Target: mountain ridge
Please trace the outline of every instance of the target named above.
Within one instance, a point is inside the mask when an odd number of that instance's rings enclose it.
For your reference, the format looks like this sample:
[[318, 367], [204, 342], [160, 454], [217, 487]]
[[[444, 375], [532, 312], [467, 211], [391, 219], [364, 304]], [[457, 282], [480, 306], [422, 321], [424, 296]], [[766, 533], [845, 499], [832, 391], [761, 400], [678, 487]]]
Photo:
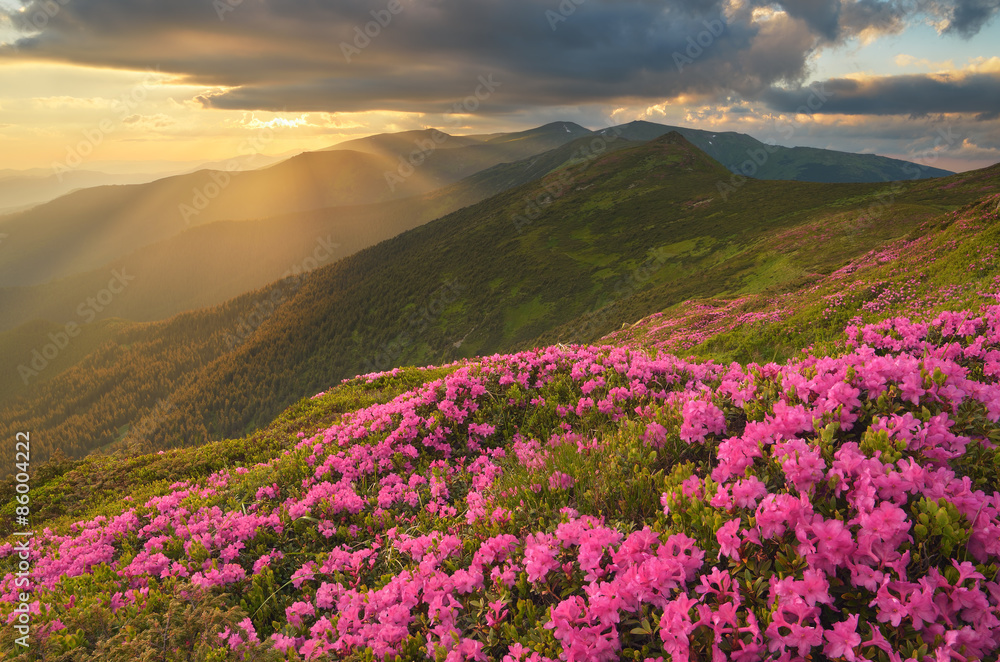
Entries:
[[[870, 154], [861, 154], [809, 147], [786, 147], [764, 143], [749, 135], [735, 132], [713, 132], [701, 129], [663, 125], [646, 121], [635, 121], [603, 130], [599, 133], [611, 132], [633, 140], [648, 140], [671, 131], [676, 131], [736, 174], [762, 179], [780, 179], [826, 183], [846, 183], [883, 182], [941, 177], [956, 174], [949, 171], [893, 158]], [[730, 144], [718, 140], [718, 135], [728, 139]]]
[[[992, 171], [946, 179], [913, 182], [893, 192], [893, 204], [883, 205], [886, 187], [876, 184], [824, 184], [751, 180], [725, 201], [716, 190], [729, 171], [678, 135], [670, 133], [651, 143], [632, 144], [555, 170], [547, 175], [421, 226], [287, 283], [281, 282], [213, 309], [184, 314], [164, 322], [136, 326], [86, 359], [85, 363], [29, 390], [15, 407], [5, 407], [5, 419], [45, 430], [54, 444], [69, 444], [70, 439], [94, 439], [101, 447], [124, 441], [130, 427], [161, 398], [174, 405], [142, 439], [154, 449], [232, 436], [265, 425], [299, 393], [360, 372], [411, 363], [435, 363], [525, 346], [562, 329], [554, 341], [587, 342], [677, 301], [727, 292], [763, 293], [768, 287], [790, 287], [814, 271], [832, 272], [844, 261], [889, 239], [905, 235], [927, 219], [965, 203], [996, 181]], [[98, 398], [73, 421], [59, 421], [63, 413], [39, 413], [33, 402], [63, 400], [68, 412], [90, 397]], [[797, 231], [814, 237], [814, 225], [828, 236], [819, 252], [810, 243], [786, 254], [776, 248]], [[158, 365], [159, 382], [144, 382], [142, 362]], [[93, 376], [101, 375], [101, 387], [74, 393]], [[185, 355], [171, 355], [172, 342], [183, 342]], [[878, 223], [856, 220], [877, 213]], [[127, 379], [117, 373], [131, 365]]]
[[[589, 152], [587, 139], [577, 139], [553, 150], [518, 161], [494, 166], [424, 195], [371, 204], [330, 207], [289, 213], [261, 220], [215, 221], [198, 225], [139, 248], [93, 270], [37, 285], [15, 288], [0, 288], [1, 332], [37, 318], [58, 321], [71, 315], [76, 303], [102, 289], [108, 273], [122, 268], [135, 276], [135, 283], [114, 300], [114, 305], [98, 314], [99, 318], [120, 317], [140, 322], [162, 319], [192, 308], [214, 305], [277, 280], [287, 270], [306, 261], [325, 244], [323, 264], [327, 264], [408, 229], [541, 176]], [[606, 147], [613, 150], [625, 146], [626, 141], [620, 139]]]

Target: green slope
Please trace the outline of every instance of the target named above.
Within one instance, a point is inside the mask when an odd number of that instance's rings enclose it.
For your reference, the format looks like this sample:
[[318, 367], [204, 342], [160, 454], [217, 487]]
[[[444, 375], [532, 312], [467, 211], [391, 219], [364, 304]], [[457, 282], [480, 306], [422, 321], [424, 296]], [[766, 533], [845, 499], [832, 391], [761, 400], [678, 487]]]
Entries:
[[[858, 230], [856, 219], [837, 217], [801, 229], [807, 231], [773, 238], [769, 246], [747, 247], [761, 266], [782, 262], [797, 267], [802, 275], [789, 286], [772, 285], [762, 288], [736, 287], [712, 297], [710, 293], [675, 304], [607, 336], [609, 342], [638, 344], [651, 348], [741, 362], [783, 360], [795, 356], [803, 346], [815, 346], [820, 353], [835, 353], [844, 349], [835, 342], [848, 325], [876, 322], [897, 315], [925, 318], [946, 310], [975, 310], [1000, 298], [1000, 165], [968, 174], [974, 201], [952, 212], [928, 214], [914, 210], [953, 200], [950, 185], [918, 189], [908, 196], [924, 205], [899, 204], [860, 227], [866, 234], [884, 238], [872, 250], [859, 255], [851, 247]], [[644, 302], [632, 301], [621, 307], [635, 314], [646, 308]], [[664, 289], [649, 292], [648, 297], [670, 300], [670, 293]], [[727, 277], [718, 266], [706, 272], [711, 279]], [[732, 325], [733, 318], [746, 321], [741, 325]]]
[[[291, 286], [281, 284], [214, 309], [139, 328], [31, 391], [22, 403], [3, 409], [4, 433], [27, 424], [44, 430], [51, 446], [100, 447], [117, 440], [150, 413], [158, 398], [168, 398], [173, 407], [147, 427], [141, 441], [151, 447], [191, 444], [241, 434], [265, 424], [302, 393], [319, 390], [346, 376], [400, 365], [436, 362], [530, 345], [542, 339], [591, 340], [649, 314], [694, 297], [795, 288], [816, 272], [829, 272], [887, 240], [906, 235], [926, 219], [974, 200], [996, 184], [996, 172], [912, 183], [892, 191], [891, 222], [860, 222], [886, 201], [885, 185], [751, 181], [723, 201], [716, 188], [729, 172], [675, 133], [652, 142], [623, 148], [579, 163], [424, 225], [315, 272]], [[799, 249], [779, 248], [798, 235]], [[58, 411], [48, 411], [50, 402], [60, 402]]]
[[[854, 641], [840, 651], [886, 662], [894, 650], [917, 659], [932, 646], [945, 658], [951, 645], [934, 630], [958, 626], [981, 642], [977, 659], [996, 660], [996, 640], [967, 604], [997, 606], [996, 508], [1000, 479], [996, 401], [998, 328], [997, 306], [984, 318], [956, 312], [924, 326], [936, 307], [955, 312], [980, 300], [1000, 301], [1000, 194], [978, 195], [996, 187], [1000, 168], [973, 174], [978, 189], [964, 190], [971, 202], [955, 212], [937, 213], [908, 235], [853, 259], [818, 286], [786, 292], [793, 319], [832, 328], [839, 323], [813, 306], [837, 293], [845, 315], [865, 314], [862, 295], [872, 287], [924, 279], [919, 294], [868, 312], [870, 321], [913, 310], [917, 324], [892, 319], [840, 362], [850, 330], [828, 347], [801, 349], [815, 337], [810, 328], [779, 325], [780, 341], [808, 353], [785, 365], [726, 365], [720, 348], [695, 348], [717, 360], [714, 366], [650, 354], [664, 346], [656, 328], [710, 315], [727, 340], [760, 341], [758, 327], [724, 299], [692, 301], [699, 314], [649, 317], [604, 348], [555, 347], [463, 364], [351, 379], [288, 408], [267, 427], [241, 438], [157, 454], [61, 459], [33, 469], [31, 499], [34, 554], [41, 571], [34, 596], [47, 606], [31, 622], [57, 630], [26, 649], [15, 649], [13, 628], [1, 635], [18, 660], [300, 660], [270, 645], [245, 647], [234, 631], [326, 642], [341, 635], [340, 659], [372, 660], [383, 632], [392, 631], [398, 660], [426, 660], [442, 595], [451, 596], [456, 641], [476, 641], [492, 660], [527, 647], [555, 660], [574, 644], [560, 632], [595, 620], [628, 660], [687, 654], [699, 661], [747, 648], [827, 660], [846, 613]], [[939, 590], [941, 610], [898, 627], [889, 622], [901, 608], [849, 559], [867, 550], [879, 569], [898, 562], [902, 591]], [[841, 214], [764, 231], [775, 252], [820, 244], [852, 236], [837, 227]], [[17, 562], [17, 482], [0, 481], [0, 540], [13, 564]], [[806, 608], [801, 595], [817, 594], [813, 640], [783, 638], [779, 628], [797, 625], [782, 616]], [[910, 211], [955, 205], [953, 181], [911, 191]], [[699, 614], [718, 613], [733, 626], [721, 635], [686, 620], [693, 604]], [[821, 536], [824, 521], [841, 533], [816, 555], [806, 535]], [[647, 578], [663, 576], [664, 621]], [[670, 604], [679, 604], [678, 639], [670, 638]], [[205, 588], [202, 579], [221, 570], [234, 574]], [[774, 606], [776, 579], [793, 588]], [[828, 552], [840, 555], [825, 570], [812, 566]], [[616, 617], [611, 624], [598, 621], [602, 604]], [[299, 640], [295, 649], [308, 659], [315, 649]], [[589, 659], [594, 647], [576, 646], [577, 659]], [[877, 534], [888, 526], [900, 533], [893, 541]], [[737, 629], [754, 633], [748, 647]], [[421, 490], [401, 499], [402, 486]], [[872, 489], [842, 489], [846, 481]]]

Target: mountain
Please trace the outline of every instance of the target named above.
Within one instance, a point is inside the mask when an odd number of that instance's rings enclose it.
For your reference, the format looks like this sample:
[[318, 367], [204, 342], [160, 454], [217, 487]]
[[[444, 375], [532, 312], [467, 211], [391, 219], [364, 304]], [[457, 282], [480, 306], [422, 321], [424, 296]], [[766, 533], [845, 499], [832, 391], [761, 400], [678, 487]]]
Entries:
[[[114, 339], [120, 338], [123, 331], [133, 327], [133, 323], [118, 319], [109, 319], [81, 325], [71, 338], [66, 332], [66, 323], [75, 319], [78, 323], [82, 321], [73, 310], [73, 317], [53, 322], [37, 319], [0, 333], [0, 408], [31, 392], [25, 387], [38, 379], [23, 379], [20, 366], [30, 370], [33, 364], [45, 378], [55, 377], [77, 366], [89, 356]], [[48, 358], [42, 355], [43, 351], [49, 354]]]
[[187, 174], [203, 170], [232, 171], [236, 170], [241, 171], [254, 170], [270, 166], [298, 155], [303, 152], [299, 150], [275, 155], [270, 155], [259, 152], [240, 154], [229, 158], [196, 163], [194, 167], [184, 167], [178, 172], [171, 174]]
[[77, 190], [102, 186], [112, 186], [147, 183], [170, 176], [205, 170], [247, 170], [266, 166], [284, 159], [258, 153], [247, 155], [239, 155], [229, 159], [195, 164], [176, 162], [142, 162], [138, 163], [100, 162], [96, 170], [37, 168], [24, 171], [0, 170], [0, 215], [15, 213], [52, 200]]
[[900, 181], [948, 176], [955, 173], [942, 169], [871, 154], [858, 154], [806, 147], [785, 147], [763, 143], [748, 135], [732, 132], [713, 132], [689, 128], [668, 126], [644, 121], [637, 121], [603, 130], [604, 134], [615, 134], [630, 140], [651, 140], [674, 130], [735, 173], [768, 180], [789, 180], [832, 183], [837, 182], [851, 183]]
[[428, 173], [439, 187], [481, 172], [488, 179], [498, 174], [489, 170], [501, 164], [514, 164], [514, 170], [525, 166], [525, 161], [570, 144], [577, 144], [573, 149], [582, 149], [584, 145], [575, 143], [596, 135], [591, 131], [573, 122], [553, 122], [530, 130], [479, 136], [455, 136], [433, 129], [379, 135], [345, 142], [324, 150], [352, 149], [377, 155], [397, 162], [396, 172], [406, 172], [408, 163], [420, 162], [419, 169]]
[[528, 143], [548, 145], [552, 148], [559, 146], [570, 140], [591, 136], [594, 132], [573, 122], [556, 121], [531, 129], [518, 132], [513, 132], [481, 137], [487, 145], [520, 145]]
[[0, 219], [0, 230], [9, 236], [4, 245], [10, 255], [0, 266], [0, 284], [11, 286], [36, 284], [95, 269], [141, 247], [170, 237], [190, 227], [220, 220], [260, 219], [298, 211], [384, 201], [438, 187], [437, 178], [429, 178], [430, 170], [420, 171], [393, 191], [386, 183], [386, 172], [394, 172], [397, 164], [383, 157], [349, 151], [321, 153], [305, 153], [269, 167], [247, 172], [201, 171], [134, 186], [101, 187], [79, 191], [23, 213]]
[[177, 234], [190, 226], [216, 221], [261, 218], [294, 211], [388, 199], [392, 196], [385, 182], [384, 171], [391, 165], [384, 159], [354, 152], [339, 152], [322, 155], [304, 154], [265, 169], [245, 172], [204, 171], [166, 178], [147, 184], [84, 189], [28, 211], [0, 219], [0, 230], [9, 236], [5, 243], [9, 258], [0, 263], [0, 285], [11, 286], [40, 283], [93, 269], [138, 248]]
[[464, 179], [461, 183], [464, 189], [481, 192], [483, 199], [512, 188], [535, 181], [557, 170], [581, 166], [595, 159], [618, 150], [636, 146], [637, 142], [618, 137], [595, 140], [594, 134], [587, 134], [556, 148], [517, 161], [501, 164], [481, 171]]
[[[375, 203], [425, 194], [502, 164], [515, 163], [597, 134], [571, 122], [555, 122], [528, 131], [460, 138], [431, 130], [380, 135], [338, 145], [325, 151], [305, 153], [251, 172], [200, 171], [133, 186], [99, 187], [78, 191], [25, 212], [0, 217], [0, 225], [9, 257], [0, 264], [0, 287], [25, 287], [96, 270], [141, 248], [166, 239], [192, 226], [223, 220], [262, 219], [323, 208]], [[857, 155], [807, 148], [770, 147], [744, 134], [718, 134], [683, 128], [676, 130], [718, 161], [737, 169], [750, 158], [754, 176], [765, 179], [873, 182], [943, 175], [947, 172], [872, 155]], [[634, 141], [644, 141], [667, 133], [673, 128], [646, 122], [635, 122], [599, 132]]]
[[421, 226], [305, 276], [289, 279], [223, 305], [151, 324], [131, 326], [72, 368], [43, 380], [33, 375], [20, 400], [4, 407], [2, 435], [23, 428], [47, 431], [37, 450], [42, 458], [59, 446], [74, 454], [127, 441], [130, 431], [161, 399], [172, 403], [141, 435], [145, 447], [160, 448], [234, 436], [264, 425], [301, 394], [355, 374], [413, 363], [441, 362], [528, 346], [555, 333], [554, 341], [590, 341], [649, 314], [698, 296], [766, 296], [802, 285], [885, 243], [913, 233], [923, 223], [980, 197], [997, 183], [997, 168], [958, 177], [894, 185], [750, 181], [726, 196], [719, 195], [718, 182], [730, 180], [728, 171], [674, 132], [654, 141], [607, 151]]
[[134, 184], [150, 182], [162, 176], [157, 174], [109, 174], [95, 171], [77, 170], [55, 174], [50, 170], [42, 169], [23, 174], [13, 171], [0, 172], [0, 214], [14, 213], [49, 201], [78, 189], [109, 185]]
[[484, 143], [480, 139], [461, 136], [455, 136], [436, 129], [422, 129], [390, 133], [386, 133], [345, 141], [319, 151], [350, 150], [386, 156], [407, 155], [415, 149], [419, 149], [425, 146], [429, 147], [433, 145], [435, 149], [449, 149]]
[[525, 131], [469, 136], [457, 136], [435, 129], [414, 130], [394, 133], [387, 133], [341, 142], [322, 151], [332, 151], [346, 149], [393, 157], [407, 156], [415, 150], [429, 151], [489, 145], [493, 150], [469, 150], [469, 153], [494, 153], [500, 145], [509, 150], [510, 155], [522, 158], [556, 148], [571, 140], [591, 135], [593, 132], [573, 122], [554, 122]]
[[262, 219], [289, 213], [339, 206], [376, 203], [427, 193], [498, 164], [519, 160], [564, 145], [586, 130], [569, 123], [557, 123], [536, 129], [502, 136], [481, 144], [402, 157], [349, 150], [307, 152], [267, 167], [247, 172], [201, 171], [134, 186], [100, 187], [78, 191], [28, 211], [0, 218], [0, 233], [7, 235], [4, 245], [9, 257], [0, 264], [0, 287], [29, 286], [93, 270], [134, 251], [182, 232], [188, 227], [223, 220]]
[[[538, 178], [568, 163], [593, 157], [591, 138], [581, 138], [539, 155], [489, 168], [453, 184], [423, 195], [368, 205], [329, 207], [283, 215], [261, 220], [217, 221], [193, 227], [122, 256], [93, 270], [53, 281], [22, 287], [0, 288], [0, 332], [34, 320], [60, 322], [118, 318], [140, 321], [160, 320], [186, 310], [215, 305], [293, 273], [331, 263], [426, 222]], [[99, 310], [90, 306], [83, 317], [76, 312], [80, 304], [105, 289], [113, 273], [124, 273], [129, 285]], [[608, 143], [602, 151], [619, 149], [631, 143], [622, 139]]]

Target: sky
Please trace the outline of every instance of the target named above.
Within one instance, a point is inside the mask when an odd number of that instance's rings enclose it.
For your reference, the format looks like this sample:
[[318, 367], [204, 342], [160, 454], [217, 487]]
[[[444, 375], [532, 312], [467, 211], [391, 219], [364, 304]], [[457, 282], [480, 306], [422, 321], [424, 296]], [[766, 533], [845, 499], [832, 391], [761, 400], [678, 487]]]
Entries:
[[766, 142], [882, 154], [961, 172], [1000, 162], [1000, 0], [443, 0], [0, 0], [0, 170], [80, 168], [114, 162], [189, 162], [316, 149], [371, 133], [433, 127], [455, 134], [518, 130], [567, 119], [597, 129], [638, 119], [711, 130], [744, 132]]

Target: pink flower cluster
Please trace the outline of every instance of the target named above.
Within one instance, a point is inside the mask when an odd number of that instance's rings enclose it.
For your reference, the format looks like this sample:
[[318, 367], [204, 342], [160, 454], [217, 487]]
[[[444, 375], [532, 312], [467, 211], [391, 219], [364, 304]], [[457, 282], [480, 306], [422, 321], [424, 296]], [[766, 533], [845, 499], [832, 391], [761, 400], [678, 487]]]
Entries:
[[[630, 631], [623, 623], [652, 613], [651, 640], [674, 660], [710, 651], [714, 659], [752, 660], [861, 659], [872, 646], [903, 662], [896, 646], [907, 631], [920, 636], [938, 659], [989, 659], [1000, 651], [1000, 583], [983, 569], [1000, 561], [1000, 493], [984, 493], [955, 465], [973, 449], [993, 449], [987, 435], [1000, 421], [1000, 305], [980, 313], [948, 313], [924, 324], [902, 319], [848, 329], [850, 351], [839, 357], [810, 356], [784, 365], [719, 366], [614, 347], [553, 347], [472, 362], [388, 402], [352, 412], [329, 428], [305, 437], [268, 465], [212, 475], [199, 485], [183, 484], [117, 516], [76, 523], [66, 535], [46, 530], [34, 548], [32, 577], [42, 600], [66, 580], [109, 567], [121, 580], [109, 603], [141, 602], [150, 583], [172, 577], [198, 587], [238, 594], [268, 567], [291, 585], [280, 630], [267, 638], [251, 620], [219, 633], [220, 644], [237, 651], [270, 645], [312, 659], [369, 649], [380, 659], [395, 656], [417, 632], [424, 637], [429, 658], [441, 650], [448, 660], [546, 660], [514, 640], [489, 649], [511, 618], [513, 588], [525, 580], [563, 660], [616, 660]], [[662, 493], [662, 513], [640, 528], [567, 508], [542, 531], [509, 505], [510, 491], [572, 498], [585, 477], [552, 467], [555, 453], [601, 454], [603, 441], [595, 430], [622, 429], [630, 421], [645, 452], [668, 453], [674, 445], [708, 459]], [[935, 550], [919, 545], [913, 509], [928, 501], [947, 503], [960, 514], [962, 557], [926, 561]], [[790, 565], [783, 575], [769, 574], [759, 594], [744, 577], [780, 554]], [[303, 529], [328, 546], [298, 562], [283, 551], [295, 546]], [[546, 435], [510, 422], [547, 410], [555, 422]], [[0, 614], [7, 617], [17, 600], [13, 573], [0, 582]], [[257, 499], [247, 508], [223, 509], [235, 485]], [[531, 484], [499, 487], [512, 467], [529, 473]], [[72, 605], [44, 617], [66, 621]], [[695, 502], [707, 519], [689, 520]], [[296, 481], [277, 481], [276, 475], [298, 475]]]

